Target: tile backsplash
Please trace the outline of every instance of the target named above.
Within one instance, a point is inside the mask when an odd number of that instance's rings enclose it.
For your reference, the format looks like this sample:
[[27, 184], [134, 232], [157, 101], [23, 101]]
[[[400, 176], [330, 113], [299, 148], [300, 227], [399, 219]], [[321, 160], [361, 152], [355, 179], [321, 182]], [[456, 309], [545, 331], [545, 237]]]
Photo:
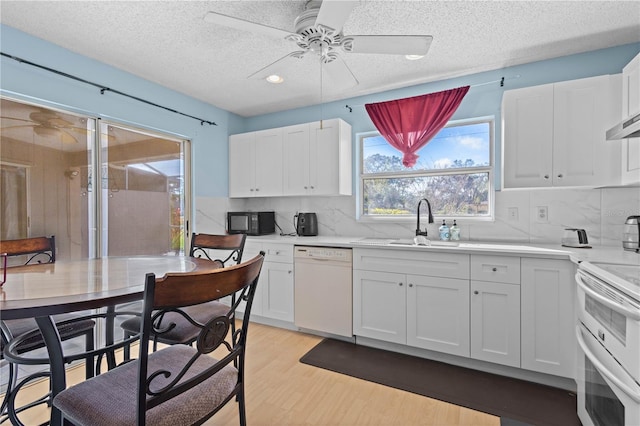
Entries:
[[[594, 245], [616, 246], [620, 244], [624, 222], [627, 216], [640, 214], [640, 188], [636, 187], [619, 188], [581, 189], [569, 188], [500, 191], [495, 193], [495, 221], [472, 221], [458, 220], [462, 240], [485, 241], [522, 242], [548, 244], [559, 244], [565, 228], [582, 228], [586, 230], [590, 243]], [[375, 223], [356, 220], [355, 197], [288, 197], [240, 199], [197, 197], [196, 202], [196, 232], [224, 233], [226, 212], [231, 210], [275, 210], [277, 223], [285, 234], [294, 233], [294, 215], [298, 212], [317, 212], [320, 236], [348, 236], [405, 238], [415, 234], [415, 221], [399, 223]], [[438, 226], [441, 222], [436, 215], [434, 224], [429, 225], [428, 230], [430, 238], [436, 238]], [[547, 217], [542, 219], [538, 217], [538, 207], [546, 207]]]

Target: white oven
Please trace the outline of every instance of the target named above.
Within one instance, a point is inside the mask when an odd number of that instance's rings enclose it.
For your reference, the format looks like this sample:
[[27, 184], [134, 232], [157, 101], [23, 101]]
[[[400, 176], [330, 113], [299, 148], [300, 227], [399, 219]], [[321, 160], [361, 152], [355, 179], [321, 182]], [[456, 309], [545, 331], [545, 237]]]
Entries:
[[577, 375], [578, 401], [578, 416], [584, 426], [640, 426], [640, 265], [623, 265], [582, 262], [579, 267], [576, 276], [577, 287], [578, 319], [576, 334], [578, 342]]

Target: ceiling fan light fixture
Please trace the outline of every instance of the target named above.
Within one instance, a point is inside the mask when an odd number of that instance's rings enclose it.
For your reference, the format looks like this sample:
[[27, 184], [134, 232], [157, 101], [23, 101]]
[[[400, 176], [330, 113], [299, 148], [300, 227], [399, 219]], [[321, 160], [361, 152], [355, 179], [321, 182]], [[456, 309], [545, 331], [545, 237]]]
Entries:
[[266, 81], [273, 84], [279, 84], [283, 82], [284, 80], [282, 77], [276, 74], [273, 74], [266, 77]]
[[405, 58], [409, 60], [416, 60], [420, 59], [424, 57], [424, 55], [413, 55], [409, 54], [411, 55], [405, 55]]

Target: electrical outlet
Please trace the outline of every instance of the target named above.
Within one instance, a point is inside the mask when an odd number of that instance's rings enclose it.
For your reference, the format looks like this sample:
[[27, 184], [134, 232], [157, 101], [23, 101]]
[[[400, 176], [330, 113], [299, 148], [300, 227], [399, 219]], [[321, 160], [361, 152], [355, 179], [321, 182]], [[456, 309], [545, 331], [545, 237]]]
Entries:
[[540, 206], [536, 207], [536, 221], [539, 223], [547, 223], [548, 221], [548, 207], [546, 206]]
[[508, 219], [511, 220], [517, 221], [518, 219], [518, 208], [516, 207], [509, 207], [508, 210]]

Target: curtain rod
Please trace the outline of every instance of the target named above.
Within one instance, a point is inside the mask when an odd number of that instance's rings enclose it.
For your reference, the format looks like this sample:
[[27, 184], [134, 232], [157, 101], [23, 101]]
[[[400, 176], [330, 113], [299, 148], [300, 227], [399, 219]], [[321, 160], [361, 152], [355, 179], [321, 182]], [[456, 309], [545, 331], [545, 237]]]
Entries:
[[[506, 79], [504, 78], [506, 77], [501, 77], [500, 79], [476, 84], [468, 86], [471, 88], [495, 83], [500, 83], [500, 87], [503, 87], [504, 85], [505, 80], [509, 80], [516, 79], [520, 77], [520, 75], [516, 75], [516, 76]], [[361, 105], [344, 105], [346, 106], [344, 107], [348, 109], [350, 113], [352, 112], [354, 107], [356, 107], [365, 106], [363, 104]]]
[[69, 78], [101, 89], [99, 94], [104, 95], [105, 92], [110, 92], [133, 99], [146, 104], [172, 112], [190, 118], [200, 121], [201, 126], [205, 124], [218, 125], [214, 122], [196, 117], [146, 100], [108, 87], [103, 85], [86, 80], [70, 74], [35, 63], [29, 61], [0, 51], [0, 55], [31, 66], [51, 72], [55, 74]]

